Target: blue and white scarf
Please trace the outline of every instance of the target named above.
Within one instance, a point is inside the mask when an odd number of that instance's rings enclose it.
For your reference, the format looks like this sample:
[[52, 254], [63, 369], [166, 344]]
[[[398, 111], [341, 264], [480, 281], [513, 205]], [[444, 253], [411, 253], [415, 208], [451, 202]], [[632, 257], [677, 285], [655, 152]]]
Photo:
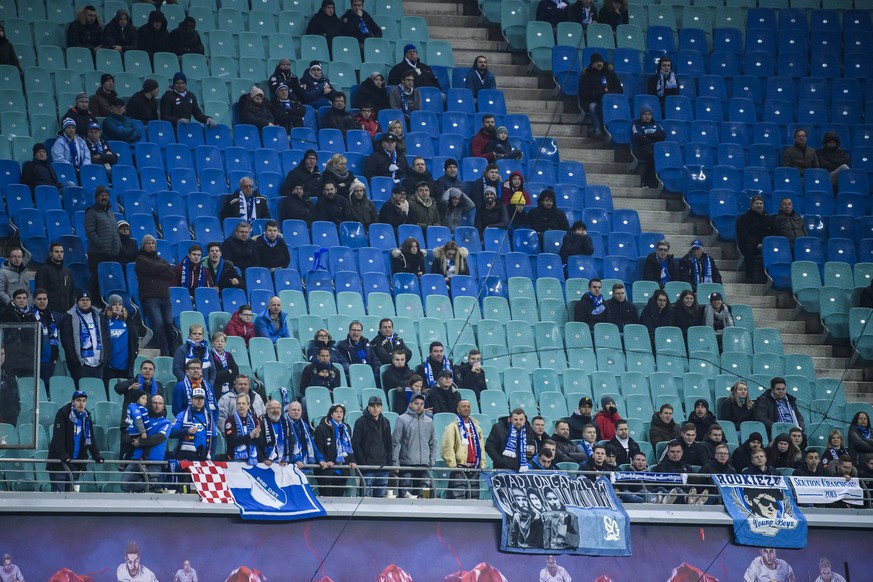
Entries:
[[656, 89], [656, 95], [660, 97], [664, 96], [665, 89], [674, 89], [678, 88], [678, 83], [674, 72], [671, 71], [670, 73], [666, 75], [659, 73]]
[[[206, 408], [211, 411], [217, 410], [217, 406], [215, 400], [215, 396], [212, 387], [201, 376], [201, 378], [197, 387], [203, 388], [206, 393], [206, 400], [207, 404]], [[194, 388], [189, 378], [186, 375], [183, 380], [186, 391], [186, 399], [189, 404], [192, 399], [192, 393]]]
[[780, 400], [776, 400], [777, 411], [777, 415], [779, 418], [779, 422], [791, 423], [799, 427], [796, 416], [787, 397]]
[[[289, 419], [289, 423], [294, 433], [294, 444], [292, 452], [292, 457], [299, 457], [304, 464], [314, 464], [318, 462], [315, 452], [315, 447], [309, 427], [301, 418], [296, 421]], [[305, 443], [305, 451], [301, 445]]]
[[278, 243], [281, 239], [281, 234], [277, 234], [276, 238], [272, 242], [265, 234], [261, 238], [265, 245], [269, 248], [275, 248]]
[[334, 429], [337, 452], [335, 462], [342, 464], [346, 463], [346, 459], [352, 455], [352, 450], [349, 432], [347, 425], [344, 423], [338, 423], [332, 419], [329, 419], [330, 424]]
[[870, 427], [862, 427], [858, 425], [855, 425], [855, 427], [864, 438], [869, 440], [870, 439], [871, 433]]
[[257, 219], [256, 212], [255, 195], [253, 194], [248, 201], [241, 191], [239, 197], [239, 217], [251, 223]]
[[587, 292], [586, 295], [589, 298], [593, 305], [593, 308], [590, 315], [599, 315], [603, 313], [606, 308], [604, 302], [604, 295], [594, 296], [591, 292]]
[[669, 271], [669, 259], [663, 261], [659, 261], [660, 269], [660, 283], [662, 286], [671, 281], [672, 279], [671, 275]]
[[79, 435], [84, 433], [85, 440], [84, 444], [90, 448], [92, 441], [92, 430], [91, 421], [89, 413], [85, 410], [78, 412], [74, 406], [71, 406], [71, 411], [69, 417], [70, 422], [74, 424], [74, 440], [73, 438], [74, 449], [72, 459], [78, 459], [80, 455], [81, 440]]
[[364, 20], [362, 16], [359, 21], [358, 25], [359, 31], [363, 36], [367, 36], [371, 34], [370, 33], [369, 29]]
[[89, 358], [95, 356], [95, 346], [93, 341], [91, 331], [93, 328], [96, 339], [96, 351], [102, 351], [102, 344], [100, 334], [96, 324], [96, 316], [93, 310], [91, 312], [91, 323], [86, 322], [85, 318], [85, 314], [77, 305], [76, 310], [79, 321], [80, 347], [81, 358]]
[[200, 424], [196, 415], [202, 414], [204, 420], [206, 437], [206, 450], [210, 451], [212, 446], [213, 428], [213, 419], [211, 415], [206, 412], [205, 408], [198, 412], [194, 410], [192, 405], [189, 404], [188, 408], [184, 412], [182, 418], [183, 437], [179, 445], [179, 449], [191, 452], [196, 452], [195, 440], [197, 435], [192, 435], [187, 432], [190, 427]]
[[147, 392], [149, 395], [149, 399], [157, 394], [159, 387], [157, 382], [154, 378], [149, 381], [145, 380], [141, 373], [135, 378], [135, 383], [140, 385], [140, 389]]
[[351, 339], [346, 340], [350, 349], [350, 353], [354, 353], [358, 359], [358, 363], [364, 364], [368, 364], [367, 358], [368, 346], [363, 337], [357, 343], [353, 343]]
[[461, 416], [457, 414], [457, 421], [462, 445], [469, 447], [470, 445], [470, 440], [472, 440], [475, 448], [476, 460], [477, 467], [481, 460], [481, 445], [478, 433], [476, 430], [472, 420], [469, 420], [470, 429], [468, 432], [467, 424]]
[[520, 471], [524, 471], [529, 465], [526, 455], [526, 428], [515, 429], [510, 422], [507, 440], [505, 447], [502, 454], [507, 457], [519, 459], [520, 467]]
[[[186, 349], [185, 362], [186, 364], [195, 358], [200, 360], [204, 370], [212, 365], [209, 356], [209, 349], [206, 341], [196, 342], [192, 341], [190, 338], [186, 340]], [[202, 348], [202, 357], [196, 358], [194, 351], [198, 347]]]
[[[436, 381], [430, 361], [429, 357], [425, 362], [423, 368], [425, 375], [425, 380], [427, 384], [431, 388], [436, 385]], [[447, 357], [444, 356], [443, 358], [441, 370], [445, 370], [452, 371], [452, 367]]]
[[[389, 153], [387, 152], [390, 161], [389, 166], [393, 165], [397, 168], [397, 155], [396, 150]], [[396, 180], [396, 170], [391, 172], [391, 177]]]
[[[214, 282], [217, 287], [224, 267], [224, 262], [223, 258], [220, 258], [217, 264], [214, 269], [215, 273]], [[209, 263], [208, 264], [209, 259], [207, 258], [202, 261], [203, 266], [208, 267]]]
[[583, 438], [577, 448], [578, 448], [587, 454], [587, 458], [591, 458], [593, 454], [593, 447], [585, 440]]
[[287, 440], [289, 435], [285, 435], [285, 425], [284, 420], [281, 416], [278, 422], [274, 423], [266, 415], [262, 418], [265, 420], [263, 429], [266, 443], [272, 443], [265, 447], [265, 455], [267, 459], [273, 462], [281, 462], [287, 460]]
[[[255, 444], [251, 442], [248, 445], [242, 444], [235, 447], [234, 452], [234, 460], [245, 460], [248, 465], [257, 465], [257, 453]], [[238, 412], [234, 410], [234, 415], [236, 426], [237, 436], [246, 436], [257, 427], [252, 414], [248, 414], [244, 423], [241, 419]]]
[[222, 370], [229, 370], [229, 365], [228, 360], [227, 351], [223, 351], [220, 353], [215, 350], [215, 348], [212, 348], [212, 353], [217, 360]]
[[409, 99], [412, 95], [412, 92], [407, 94], [402, 84], [398, 85], [399, 92], [401, 104], [401, 109], [404, 114], [409, 114]]
[[286, 387], [282, 386], [279, 388], [282, 399], [282, 407], [284, 411], [287, 407], [290, 402], [290, 398]]
[[182, 268], [181, 273], [180, 286], [186, 289], [190, 288], [193, 275], [196, 271], [197, 279], [195, 287], [203, 287], [206, 285], [205, 272], [200, 263], [194, 264], [191, 262], [190, 258], [185, 257], [181, 263]]
[[705, 254], [703, 258], [704, 264], [704, 270], [702, 278], [699, 269], [699, 263], [697, 259], [692, 256], [692, 276], [695, 283], [709, 283], [713, 282], [712, 277], [712, 262], [710, 256]]

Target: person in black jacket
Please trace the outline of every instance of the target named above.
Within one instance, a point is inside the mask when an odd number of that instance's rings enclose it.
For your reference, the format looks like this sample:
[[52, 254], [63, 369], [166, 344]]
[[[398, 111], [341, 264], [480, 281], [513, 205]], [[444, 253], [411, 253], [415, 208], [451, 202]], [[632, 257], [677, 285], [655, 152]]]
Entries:
[[321, 7], [310, 19], [306, 29], [306, 34], [323, 36], [327, 41], [328, 47], [331, 47], [333, 38], [341, 34], [341, 22], [335, 12], [336, 10], [334, 0], [323, 0]]
[[658, 65], [657, 73], [649, 77], [647, 84], [647, 93], [658, 97], [660, 104], [662, 116], [664, 113], [665, 109], [665, 100], [667, 96], [676, 95], [680, 95], [680, 85], [675, 73], [672, 69], [672, 62], [669, 57], [665, 56], [658, 60], [657, 67]]
[[792, 395], [787, 393], [786, 382], [784, 378], [775, 377], [771, 379], [771, 388], [759, 396], [755, 401], [753, 408], [753, 414], [754, 420], [764, 423], [769, 434], [772, 426], [775, 422], [790, 422], [801, 429], [805, 429], [805, 423], [797, 403], [797, 399]]
[[416, 220], [415, 216], [410, 213], [409, 205], [405, 188], [401, 185], [396, 185], [393, 191], [391, 199], [383, 204], [379, 212], [379, 222], [389, 224], [393, 227], [395, 233], [400, 225], [405, 224], [415, 224]]
[[313, 206], [309, 197], [304, 194], [304, 185], [296, 184], [288, 195], [284, 196], [280, 210], [280, 220], [303, 220], [307, 225], [311, 225], [312, 220]]
[[540, 194], [537, 200], [537, 206], [529, 213], [528, 218], [530, 223], [530, 227], [541, 235], [548, 230], [561, 230], [565, 231], [569, 229], [569, 225], [565, 213], [556, 207], [556, 195], [554, 191], [550, 189], [545, 189]]
[[449, 412], [456, 411], [458, 403], [461, 401], [461, 396], [456, 385], [453, 383], [453, 371], [444, 368], [438, 375], [436, 385], [432, 387], [427, 394], [425, 406], [427, 411], [432, 414], [437, 414], [441, 412]]
[[260, 194], [258, 190], [254, 190], [254, 185], [251, 177], [246, 176], [240, 179], [238, 190], [226, 197], [220, 215], [221, 220], [228, 218], [240, 218], [250, 223], [257, 219], [267, 219], [271, 218], [266, 198]]
[[33, 194], [37, 185], [44, 185], [54, 186], [60, 190], [64, 186], [59, 182], [55, 172], [51, 165], [48, 155], [48, 151], [46, 147], [43, 143], [35, 143], [32, 149], [33, 153], [33, 160], [23, 163], [20, 180], [22, 184], [29, 186]]
[[308, 197], [317, 197], [321, 192], [321, 175], [318, 169], [318, 157], [317, 152], [313, 149], [309, 149], [305, 151], [303, 158], [294, 169], [289, 172], [280, 189], [281, 196], [289, 196], [294, 188], [299, 185], [303, 187], [303, 196]]
[[736, 225], [737, 246], [743, 256], [747, 283], [751, 283], [763, 277], [762, 246], [763, 239], [771, 234], [770, 216], [764, 209], [764, 200], [762, 195], [754, 195], [751, 200], [749, 210], [737, 218]]
[[645, 259], [643, 271], [643, 280], [658, 282], [662, 289], [667, 282], [679, 280], [678, 275], [678, 266], [673, 255], [669, 254], [670, 244], [667, 240], [662, 240], [657, 242], [655, 252], [650, 253]]
[[753, 432], [749, 434], [748, 439], [735, 449], [731, 457], [731, 463], [737, 472], [741, 472], [751, 465], [751, 457], [754, 452], [759, 450], [763, 452], [763, 438], [760, 432]]
[[336, 184], [327, 180], [323, 185], [322, 192], [315, 205], [313, 212], [313, 221], [326, 221], [334, 223], [338, 226], [342, 222], [348, 220], [349, 216], [348, 207], [348, 199], [338, 196]]
[[408, 408], [409, 402], [407, 395], [407, 388], [411, 387], [413, 378], [417, 377], [414, 372], [408, 365], [406, 355], [403, 351], [398, 349], [392, 355], [392, 361], [389, 367], [381, 374], [382, 387], [391, 396], [391, 411], [401, 414]]
[[583, 255], [592, 256], [594, 252], [593, 242], [590, 236], [587, 232], [587, 224], [581, 221], [576, 221], [564, 237], [559, 252], [562, 262], [566, 265], [570, 256]]
[[484, 189], [484, 205], [477, 208], [476, 217], [476, 227], [482, 237], [485, 228], [492, 227], [507, 229], [509, 225], [509, 219], [506, 207], [499, 201], [495, 188], [487, 185]]
[[278, 222], [269, 219], [264, 226], [264, 233], [255, 238], [258, 246], [259, 266], [272, 270], [288, 268], [291, 259], [288, 247], [283, 237], [279, 231]]
[[536, 12], [536, 20], [549, 23], [554, 28], [560, 23], [568, 20], [570, 11], [567, 4], [561, 0], [540, 0]]
[[632, 125], [631, 131], [632, 147], [633, 152], [642, 167], [642, 187], [657, 188], [659, 185], [654, 166], [654, 144], [665, 140], [666, 133], [660, 123], [652, 119], [652, 110], [647, 104], [640, 108], [640, 117]]
[[485, 444], [486, 452], [491, 459], [495, 470], [500, 469], [519, 471], [522, 466], [530, 468], [529, 462], [535, 453], [534, 434], [523, 409], [518, 408], [511, 411], [510, 416], [501, 418], [492, 428]]
[[110, 103], [118, 97], [115, 87], [115, 81], [114, 76], [108, 73], [103, 73], [101, 77], [100, 87], [96, 90], [95, 94], [90, 97], [89, 106], [90, 111], [94, 116], [104, 117], [110, 115]]
[[145, 79], [141, 91], [135, 93], [129, 100], [126, 107], [127, 116], [140, 121], [145, 125], [150, 121], [159, 119], [158, 112], [158, 105], [157, 96], [160, 92], [160, 88], [157, 82], [153, 79]]
[[210, 242], [207, 246], [207, 257], [203, 264], [206, 269], [210, 272], [212, 279], [216, 286], [221, 290], [228, 288], [237, 288], [245, 290], [245, 286], [244, 279], [239, 272], [232, 261], [224, 259], [222, 255], [222, 245], [217, 242]]
[[176, 72], [173, 78], [173, 85], [162, 96], [160, 104], [160, 115], [162, 120], [169, 121], [174, 127], [179, 123], [189, 123], [193, 119], [212, 128], [217, 123], [202, 111], [195, 95], [187, 88], [187, 76], [181, 72]]
[[598, 16], [598, 22], [608, 24], [612, 27], [615, 33], [619, 25], [625, 24], [629, 23], [628, 3], [627, 0], [605, 0], [604, 5], [601, 9]]
[[369, 180], [376, 176], [392, 177], [396, 185], [400, 183], [410, 170], [405, 156], [396, 151], [398, 139], [394, 134], [386, 133], [380, 143], [374, 144], [374, 152], [367, 157], [364, 166], [364, 175]]
[[574, 321], [580, 322], [588, 324], [589, 328], [593, 331], [595, 324], [608, 322], [607, 309], [605, 298], [602, 294], [602, 281], [598, 278], [593, 278], [589, 281], [588, 292], [581, 297], [574, 308]]
[[265, 101], [264, 92], [257, 85], [253, 85], [249, 93], [241, 95], [238, 102], [238, 113], [240, 124], [247, 124], [256, 126], [260, 131], [264, 127], [277, 125], [270, 106]]
[[291, 61], [284, 57], [279, 60], [273, 73], [267, 81], [270, 89], [271, 98], [274, 98], [278, 93], [279, 87], [284, 84], [289, 90], [293, 99], [297, 99], [300, 88], [300, 83], [298, 77], [291, 71]]
[[47, 290], [49, 301], [48, 310], [59, 314], [70, 309], [75, 302], [75, 285], [71, 270], [64, 266], [64, 246], [57, 241], [50, 244], [50, 256], [48, 261], [37, 270], [35, 280], [36, 287]]
[[241, 271], [244, 276], [247, 267], [258, 266], [259, 262], [257, 242], [250, 238], [251, 227], [248, 222], [244, 221], [237, 224], [233, 234], [224, 241], [221, 247], [221, 251], [223, 256]]
[[715, 416], [709, 410], [709, 404], [706, 399], [700, 398], [695, 401], [693, 411], [690, 413], [686, 424], [694, 424], [696, 431], [696, 440], [702, 442], [708, 434], [710, 426], [717, 423]]
[[649, 331], [651, 339], [654, 340], [655, 331], [658, 327], [671, 326], [673, 322], [673, 309], [669, 301], [667, 294], [662, 290], [657, 290], [653, 294], [640, 316], [640, 323], [646, 326]]
[[104, 48], [115, 50], [121, 53], [137, 48], [137, 31], [130, 21], [130, 16], [127, 10], [122, 8], [117, 10], [112, 20], [104, 27], [102, 44]]
[[383, 74], [378, 71], [374, 71], [365, 79], [361, 82], [359, 90], [356, 96], [356, 101], [355, 106], [360, 109], [363, 105], [368, 104], [372, 105], [374, 111], [374, 115], [383, 109], [388, 109], [389, 105], [385, 80]]
[[619, 420], [615, 422], [616, 436], [609, 441], [616, 453], [616, 465], [630, 464], [635, 454], [640, 452], [639, 444], [629, 436], [628, 424], [626, 420]]
[[602, 102], [603, 96], [607, 93], [616, 93], [621, 94], [623, 90], [621, 83], [611, 66], [605, 63], [601, 54], [596, 53], [591, 56], [589, 65], [580, 77], [578, 90], [579, 96], [579, 102], [585, 112], [590, 115], [594, 130], [595, 137], [603, 136], [603, 125]]
[[131, 237], [131, 232], [130, 224], [124, 220], [119, 220], [117, 224], [117, 229], [121, 244], [121, 249], [118, 256], [117, 261], [123, 266], [135, 261], [139, 250], [137, 241]]
[[296, 96], [285, 82], [280, 82], [275, 90], [275, 95], [270, 103], [270, 108], [275, 124], [279, 126], [284, 127], [289, 134], [293, 127], [302, 127], [305, 113], [305, 108], [299, 101]]
[[400, 248], [391, 251], [391, 259], [392, 273], [410, 273], [418, 275], [419, 277], [425, 273], [425, 255], [424, 251], [420, 250], [418, 241], [414, 237], [409, 237], [401, 244]]
[[335, 91], [331, 95], [331, 109], [324, 114], [321, 120], [321, 128], [339, 129], [345, 137], [346, 131], [361, 129], [354, 118], [346, 109], [346, 96], [343, 92]]
[[704, 245], [701, 240], [695, 239], [692, 243], [690, 251], [680, 260], [679, 267], [680, 279], [691, 284], [692, 290], [696, 292], [698, 283], [722, 283], [722, 278], [720, 273], [714, 260], [711, 256], [704, 252]]
[[316, 448], [322, 453], [326, 466], [315, 470], [319, 496], [340, 497], [345, 494], [345, 482], [349, 474], [349, 469], [345, 468], [346, 464], [352, 471], [357, 467], [356, 460], [352, 447], [351, 429], [344, 421], [346, 409], [343, 404], [333, 404], [328, 410], [328, 415], [318, 424], [313, 433], [313, 440]]
[[362, 57], [365, 39], [370, 38], [382, 38], [382, 30], [369, 14], [363, 8], [364, 0], [352, 0], [350, 9], [341, 17], [341, 23], [340, 34], [343, 36], [355, 37], [358, 41], [360, 46]]
[[53, 492], [63, 492], [78, 491], [77, 481], [86, 466], [82, 464], [69, 464], [73, 461], [85, 461], [89, 453], [94, 461], [98, 463], [104, 462], [97, 443], [96, 430], [91, 414], [86, 408], [87, 396], [85, 392], [77, 390], [73, 393], [71, 401], [60, 408], [55, 417], [51, 442], [49, 446], [47, 469], [50, 473]]
[[365, 484], [363, 495], [380, 498], [385, 497], [388, 477], [388, 471], [382, 467], [390, 465], [393, 448], [391, 431], [389, 422], [382, 414], [383, 401], [379, 396], [371, 396], [368, 401], [366, 409], [361, 417], [355, 423], [352, 439], [352, 448], [355, 452], [356, 461], [362, 465], [376, 466], [378, 469], [361, 469]]
[[727, 444], [721, 443], [716, 446], [712, 457], [709, 462], [702, 466], [699, 472], [701, 474], [736, 474], [736, 470], [732, 465], [730, 461], [730, 449]]
[[67, 47], [80, 47], [89, 48], [93, 53], [102, 45], [103, 29], [96, 8], [92, 5], [87, 5], [77, 12], [76, 19], [69, 24], [67, 31]]
[[607, 321], [614, 324], [618, 327], [620, 332], [623, 332], [625, 326], [629, 324], [639, 324], [639, 319], [635, 305], [631, 301], [627, 300], [627, 295], [625, 285], [619, 282], [614, 284], [612, 288], [612, 298], [606, 302], [606, 307]]
[[196, 19], [189, 15], [180, 22], [176, 29], [170, 33], [170, 43], [172, 52], [181, 57], [187, 54], [205, 54], [205, 49], [200, 36], [196, 29]]
[[379, 323], [379, 333], [370, 341], [375, 355], [382, 365], [393, 363], [394, 352], [398, 350], [402, 351], [406, 357], [406, 362], [409, 362], [412, 356], [412, 352], [403, 340], [394, 331], [393, 321], [389, 318], [382, 318]]
[[390, 70], [387, 82], [388, 86], [393, 86], [401, 84], [402, 77], [409, 69], [413, 69], [416, 75], [415, 82], [415, 88], [428, 87], [433, 87], [442, 90], [440, 83], [429, 66], [421, 62], [415, 45], [411, 44], [404, 45], [404, 59]]
[[472, 390], [476, 393], [477, 401], [479, 400], [482, 391], [487, 390], [487, 384], [484, 370], [482, 368], [482, 357], [481, 352], [477, 349], [471, 349], [468, 354], [467, 362], [457, 367], [455, 371], [455, 381], [459, 388]]
[[738, 435], [742, 422], [753, 420], [752, 409], [752, 402], [749, 396], [749, 391], [746, 382], [739, 380], [730, 388], [730, 394], [720, 405], [719, 410], [718, 419], [725, 421], [730, 421], [733, 425]]
[[679, 328], [682, 332], [687, 344], [687, 332], [690, 327], [703, 325], [703, 308], [698, 304], [695, 293], [685, 288], [681, 293], [679, 298], [673, 306], [673, 320], [672, 325]]
[[148, 22], [137, 29], [137, 48], [148, 53], [152, 61], [156, 52], [172, 52], [172, 47], [170, 38], [170, 34], [167, 27], [167, 19], [160, 11], [156, 10], [149, 14]]

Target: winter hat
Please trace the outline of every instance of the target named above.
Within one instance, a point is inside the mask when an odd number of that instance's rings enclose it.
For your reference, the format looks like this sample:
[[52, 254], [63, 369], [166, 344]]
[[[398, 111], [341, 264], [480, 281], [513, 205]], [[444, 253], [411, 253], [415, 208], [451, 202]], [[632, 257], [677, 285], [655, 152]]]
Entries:
[[604, 59], [600, 53], [593, 53], [590, 58], [589, 65], [592, 65], [597, 62], [603, 62]]
[[62, 123], [62, 128], [60, 132], [58, 133], [62, 134], [67, 127], [71, 126], [75, 127], [76, 126], [76, 122], [71, 118], [65, 118]]
[[696, 239], [692, 241], [691, 245], [691, 249], [698, 248], [703, 248], [704, 246], [703, 242], [699, 239]]
[[249, 96], [249, 97], [253, 99], [255, 97], [259, 95], [263, 97], [264, 93], [262, 89], [255, 85], [253, 85], [250, 91]]
[[39, 151], [47, 151], [47, 150], [46, 146], [42, 143], [35, 143], [32, 148], [33, 154], [35, 154]]
[[613, 397], [608, 395], [604, 395], [601, 399], [601, 407], [605, 408], [610, 404], [615, 404], [615, 401]]
[[360, 180], [356, 179], [350, 184], [349, 191], [350, 195], [358, 188], [360, 188], [364, 190], [364, 191], [366, 195], [366, 187]]
[[405, 45], [403, 51], [404, 56], [411, 50], [417, 50], [416, 46], [415, 45], [410, 43]]
[[77, 294], [76, 296], [76, 300], [77, 302], [82, 299], [85, 298], [91, 299], [91, 295], [90, 292], [84, 289], [80, 289]]
[[324, 8], [327, 6], [335, 6], [334, 0], [323, 0], [321, 7]]
[[313, 69], [314, 68], [322, 69], [322, 67], [319, 61], [315, 60], [314, 60], [309, 63], [309, 70]]
[[104, 73], [100, 78], [100, 82], [101, 86], [107, 81], [110, 80], [114, 80], [114, 76], [113, 75], [108, 73]]
[[486, 186], [483, 192], [483, 196], [487, 196], [490, 193], [496, 196], [497, 193], [495, 188], [492, 186]]
[[159, 85], [155, 79], [151, 79], [144, 80], [142, 88], [144, 92], [149, 92], [153, 91], [159, 87]]
[[75, 100], [76, 102], [83, 101], [89, 101], [89, 98], [87, 94], [83, 92], [76, 94]]
[[763, 438], [760, 432], [752, 432], [749, 436], [748, 441], [757, 441], [763, 443]]
[[643, 105], [640, 109], [640, 115], [645, 114], [643, 113], [648, 113], [652, 114], [653, 112], [652, 108], [651, 107], [647, 105]]
[[449, 198], [461, 198], [463, 193], [462, 192], [459, 188], [454, 187], [450, 188], [446, 191], [449, 195]]
[[186, 75], [182, 72], [178, 72], [174, 74], [173, 78], [173, 82], [174, 86], [177, 81], [181, 80], [187, 83], [187, 79]]
[[122, 297], [116, 294], [113, 294], [108, 297], [108, 304], [110, 307], [114, 305], [123, 305], [123, 302]]
[[130, 225], [128, 221], [124, 220], [119, 220], [117, 223], [117, 229], [122, 227], [125, 226], [130, 229]]
[[305, 160], [306, 158], [313, 157], [317, 159], [317, 153], [314, 149], [309, 149], [305, 151], [303, 159]]
[[317, 362], [315, 366], [316, 371], [320, 371], [325, 370], [329, 371], [331, 369], [332, 365], [329, 363], [321, 362]]
[[510, 205], [526, 205], [526, 200], [524, 196], [523, 192], [515, 192], [512, 196], [510, 200]]
[[381, 77], [384, 81], [384, 76], [381, 72], [377, 71], [375, 71], [369, 75], [370, 80], [375, 80], [376, 77]]
[[703, 406], [708, 412], [709, 408], [708, 400], [700, 398], [702, 399], [697, 399], [694, 404], [695, 409], [698, 406]]
[[284, 83], [281, 83], [277, 86], [276, 91], [277, 92], [283, 88], [285, 89], [289, 89], [288, 85]]
[[111, 99], [110, 98], [109, 103], [110, 107], [124, 106], [125, 104], [124, 100], [120, 98], [116, 97]]
[[506, 127], [504, 126], [500, 126], [496, 128], [495, 134], [500, 134], [498, 133], [504, 132], [508, 134], [508, 131]]
[[156, 243], [156, 241], [155, 237], [149, 234], [147, 234], [142, 237], [141, 246], [144, 246], [146, 242], [147, 242], [151, 241]]
[[73, 401], [79, 398], [83, 397], [87, 399], [88, 397], [87, 393], [81, 390], [77, 390], [73, 392], [72, 396], [71, 401]]
[[456, 159], [452, 158], [449, 158], [445, 160], [444, 165], [444, 170], [448, 168], [449, 166], [453, 166], [457, 167], [458, 163]]
[[146, 392], [140, 389], [134, 389], [129, 392], [133, 402], [137, 402], [142, 396], [146, 395]]

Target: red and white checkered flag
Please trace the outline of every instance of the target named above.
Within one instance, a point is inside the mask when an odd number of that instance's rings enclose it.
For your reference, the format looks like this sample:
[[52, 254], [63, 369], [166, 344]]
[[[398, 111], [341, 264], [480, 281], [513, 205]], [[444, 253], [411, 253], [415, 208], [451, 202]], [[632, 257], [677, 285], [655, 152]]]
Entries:
[[226, 462], [196, 461], [181, 461], [180, 466], [190, 472], [196, 489], [204, 503], [234, 503], [234, 498], [226, 482], [224, 470], [227, 466]]

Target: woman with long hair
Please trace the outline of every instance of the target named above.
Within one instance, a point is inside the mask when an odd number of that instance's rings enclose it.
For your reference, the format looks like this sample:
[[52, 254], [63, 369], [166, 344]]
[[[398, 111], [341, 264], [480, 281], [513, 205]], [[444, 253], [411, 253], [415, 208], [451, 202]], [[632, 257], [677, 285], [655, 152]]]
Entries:
[[414, 237], [409, 237], [401, 244], [400, 248], [391, 251], [392, 273], [411, 273], [420, 276], [425, 274], [425, 253], [420, 248], [418, 241]]
[[345, 480], [349, 473], [349, 469], [336, 467], [348, 465], [352, 469], [356, 468], [355, 458], [351, 447], [351, 429], [344, 421], [346, 410], [343, 404], [334, 404], [329, 408], [328, 413], [315, 429], [313, 437], [315, 445], [324, 457], [327, 467], [315, 470], [320, 496], [337, 497], [343, 496], [345, 491]]
[[719, 409], [718, 420], [730, 420], [734, 425], [735, 429], [739, 432], [741, 423], [749, 420], [753, 420], [752, 411], [752, 401], [749, 395], [748, 385], [743, 380], [738, 380], [730, 389], [730, 394], [726, 400], [721, 403]]
[[840, 430], [834, 429], [829, 433], [827, 446], [821, 458], [821, 461], [825, 468], [826, 472], [832, 475], [836, 474], [838, 462], [841, 456], [849, 454], [842, 434]]

